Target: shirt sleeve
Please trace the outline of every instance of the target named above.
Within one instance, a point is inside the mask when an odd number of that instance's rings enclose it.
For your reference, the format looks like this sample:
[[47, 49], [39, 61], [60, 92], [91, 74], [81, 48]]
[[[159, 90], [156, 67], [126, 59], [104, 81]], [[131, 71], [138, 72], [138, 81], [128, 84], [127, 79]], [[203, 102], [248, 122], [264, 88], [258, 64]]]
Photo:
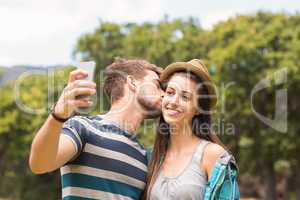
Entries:
[[85, 143], [85, 139], [86, 129], [83, 123], [82, 124], [82, 120], [85, 120], [77, 116], [75, 116], [66, 121], [63, 125], [63, 127], [61, 133], [63, 135], [69, 138], [73, 143], [74, 144], [76, 153], [72, 160], [76, 158], [81, 152]]

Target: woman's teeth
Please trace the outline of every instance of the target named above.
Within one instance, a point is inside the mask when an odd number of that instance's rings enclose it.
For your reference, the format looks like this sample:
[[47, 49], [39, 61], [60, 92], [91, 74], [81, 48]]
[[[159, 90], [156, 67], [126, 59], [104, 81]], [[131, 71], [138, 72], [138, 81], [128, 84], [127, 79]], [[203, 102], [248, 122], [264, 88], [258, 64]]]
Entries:
[[167, 113], [172, 116], [177, 115], [180, 113], [179, 111], [171, 109], [167, 109]]

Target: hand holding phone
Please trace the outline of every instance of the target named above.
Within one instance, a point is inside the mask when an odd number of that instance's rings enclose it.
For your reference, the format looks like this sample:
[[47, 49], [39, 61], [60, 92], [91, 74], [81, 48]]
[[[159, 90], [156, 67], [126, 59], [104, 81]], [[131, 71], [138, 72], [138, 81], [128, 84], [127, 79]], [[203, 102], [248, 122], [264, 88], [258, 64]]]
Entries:
[[[86, 62], [80, 62], [74, 65], [77, 69], [81, 69], [87, 72], [88, 74], [88, 76], [82, 80], [84, 80], [93, 81], [94, 77], [95, 70], [96, 64], [94, 61], [88, 61]], [[92, 101], [93, 105], [95, 105], [96, 99], [96, 94], [92, 95], [80, 95], [76, 96], [76, 99], [86, 100], [88, 101]], [[86, 114], [90, 112], [93, 107], [93, 106], [85, 108], [86, 107], [80, 107], [76, 109], [76, 112], [83, 114]]]
[[85, 79], [89, 79], [89, 77], [93, 77], [93, 75], [89, 75], [87, 70], [77, 69], [69, 73], [69, 80], [67, 85], [64, 89], [61, 95], [55, 105], [53, 109], [53, 113], [59, 118], [63, 119], [67, 119], [73, 115], [74, 111], [85, 114], [92, 110], [93, 106], [95, 106], [96, 98], [96, 85], [93, 81], [83, 80]]

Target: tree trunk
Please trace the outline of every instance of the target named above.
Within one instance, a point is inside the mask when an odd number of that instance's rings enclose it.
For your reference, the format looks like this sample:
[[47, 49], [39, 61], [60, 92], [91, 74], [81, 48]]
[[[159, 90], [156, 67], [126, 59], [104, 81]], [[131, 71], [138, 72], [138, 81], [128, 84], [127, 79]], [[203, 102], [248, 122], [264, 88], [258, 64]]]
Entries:
[[241, 159], [239, 158], [240, 152], [240, 144], [239, 146], [240, 140], [240, 127], [237, 125], [235, 129], [234, 144], [235, 142], [234, 147], [234, 152], [235, 158], [237, 161], [237, 162]]
[[6, 153], [6, 147], [4, 147], [0, 149], [0, 177], [3, 177], [4, 173], [5, 165], [6, 161], [6, 157], [7, 157], [5, 153]]
[[295, 188], [296, 200], [300, 200], [300, 175], [299, 170], [296, 170], [295, 173], [295, 181], [296, 185], [295, 183]]
[[274, 167], [274, 163], [271, 161], [269, 161], [265, 163], [265, 182], [265, 198], [263, 199], [269, 200], [273, 200], [277, 199], [276, 188], [276, 173]]

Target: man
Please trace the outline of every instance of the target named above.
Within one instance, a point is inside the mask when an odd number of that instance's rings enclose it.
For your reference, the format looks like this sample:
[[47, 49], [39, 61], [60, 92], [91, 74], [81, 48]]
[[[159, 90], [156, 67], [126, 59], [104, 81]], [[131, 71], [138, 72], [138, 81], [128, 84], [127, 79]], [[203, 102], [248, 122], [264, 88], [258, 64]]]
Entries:
[[76, 108], [90, 106], [91, 102], [86, 99], [79, 99], [75, 96], [84, 95], [91, 95], [95, 93], [95, 83], [81, 80], [88, 74], [80, 69], [71, 72], [68, 84], [51, 113], [33, 140], [29, 163], [32, 171], [39, 174], [61, 169], [62, 191], [63, 199], [139, 199], [146, 183], [147, 169], [147, 163], [146, 152], [136, 139], [134, 133], [144, 119], [157, 117], [160, 113], [162, 91], [160, 87], [159, 76], [161, 69], [143, 60], [122, 60], [115, 61], [106, 70], [106, 78], [104, 82], [104, 90], [111, 100], [111, 107], [107, 114], [87, 117], [81, 116], [70, 117]]

